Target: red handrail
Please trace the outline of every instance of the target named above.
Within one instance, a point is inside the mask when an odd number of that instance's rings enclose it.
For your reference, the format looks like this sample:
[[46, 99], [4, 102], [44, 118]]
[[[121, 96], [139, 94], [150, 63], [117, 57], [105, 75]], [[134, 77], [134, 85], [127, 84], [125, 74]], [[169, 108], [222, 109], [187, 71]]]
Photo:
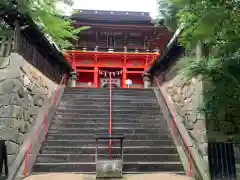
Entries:
[[[189, 176], [193, 176], [192, 167], [192, 156], [189, 146], [188, 147], [186, 139], [184, 135], [181, 131], [181, 129], [178, 124], [176, 120], [176, 116], [175, 113], [170, 110], [168, 106], [167, 106], [170, 112], [172, 116], [172, 122], [171, 127], [172, 125], [171, 129], [172, 127], [171, 132], [173, 137], [174, 135], [174, 128], [175, 126], [173, 125], [176, 125], [177, 128], [180, 133], [181, 136], [184, 144], [187, 150], [188, 156], [188, 164], [187, 175]], [[161, 88], [159, 81], [155, 75], [154, 77], [155, 79], [159, 88], [160, 91], [160, 86]], [[167, 105], [165, 98], [164, 96], [164, 100], [166, 104]]]
[[[108, 82], [110, 82], [109, 95], [109, 123], [108, 132], [110, 136], [112, 133], [112, 84], [111, 79], [112, 81], [111, 73], [109, 73], [109, 77], [110, 81]], [[109, 143], [109, 159], [111, 158], [112, 150], [112, 141], [110, 138]]]
[[[51, 105], [53, 100], [55, 97], [55, 105], [56, 107], [57, 103], [59, 92], [60, 87], [58, 87], [64, 83], [65, 85], [66, 83], [66, 79], [67, 75], [65, 73], [62, 77], [62, 78], [60, 82], [54, 90], [53, 94], [50, 99], [49, 102]], [[27, 169], [28, 171], [28, 154], [31, 146], [29, 143], [28, 146], [25, 152], [25, 157], [24, 172], [24, 176], [27, 176], [28, 172]], [[44, 110], [43, 120], [42, 125], [43, 123], [46, 133], [47, 131], [47, 123], [46, 114], [46, 110]], [[35, 131], [34, 135], [36, 136], [39, 130], [39, 128], [36, 128]]]

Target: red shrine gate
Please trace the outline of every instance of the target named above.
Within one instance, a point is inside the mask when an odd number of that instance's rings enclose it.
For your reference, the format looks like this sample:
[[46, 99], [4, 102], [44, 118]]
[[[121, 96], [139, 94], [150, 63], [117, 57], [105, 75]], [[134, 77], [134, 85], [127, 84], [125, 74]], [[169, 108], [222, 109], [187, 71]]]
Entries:
[[143, 88], [143, 81], [141, 76], [145, 69], [149, 67], [154, 60], [160, 55], [158, 52], [153, 53], [123, 52], [102, 52], [86, 51], [72, 50], [65, 52], [65, 57], [70, 64], [72, 64], [72, 68], [77, 72], [78, 76], [76, 84], [76, 87], [102, 87], [106, 86], [109, 82], [109, 76], [111, 75], [111, 79], [113, 86], [119, 87], [126, 88], [126, 84], [125, 83], [128, 78], [133, 82], [130, 88]]
[[126, 88], [125, 80], [130, 79], [132, 83], [129, 88], [144, 88], [144, 83], [141, 76], [142, 74], [160, 54], [158, 52], [164, 49], [166, 44], [172, 36], [165, 26], [156, 26], [152, 23], [152, 19], [149, 12], [136, 12], [114, 11], [84, 10], [78, 10], [70, 17], [73, 21], [73, 26], [77, 28], [88, 25], [89, 29], [82, 31], [77, 39], [73, 41], [77, 50], [70, 50], [65, 52], [65, 57], [77, 74], [76, 87], [101, 87], [106, 86], [109, 82], [109, 75], [111, 74], [113, 86]]

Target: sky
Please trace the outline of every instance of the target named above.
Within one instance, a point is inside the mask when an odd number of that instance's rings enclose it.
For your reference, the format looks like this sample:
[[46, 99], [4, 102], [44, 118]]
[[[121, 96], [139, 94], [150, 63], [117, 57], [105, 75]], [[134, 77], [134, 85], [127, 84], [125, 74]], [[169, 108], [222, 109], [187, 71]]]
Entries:
[[[156, 0], [74, 0], [74, 4], [72, 8], [75, 9], [86, 9], [99, 10], [126, 11], [134, 11], [147, 12], [151, 12], [151, 16], [156, 16], [157, 9]], [[64, 7], [65, 11], [67, 8], [68, 7]]]

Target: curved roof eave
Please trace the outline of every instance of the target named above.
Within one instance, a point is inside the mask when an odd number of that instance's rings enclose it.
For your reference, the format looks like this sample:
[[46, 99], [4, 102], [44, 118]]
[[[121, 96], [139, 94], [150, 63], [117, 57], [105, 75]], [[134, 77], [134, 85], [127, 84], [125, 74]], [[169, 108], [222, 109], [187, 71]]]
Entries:
[[155, 72], [159, 67], [162, 63], [163, 62], [172, 55], [173, 52], [172, 51], [173, 49], [178, 48], [183, 49], [183, 47], [179, 46], [177, 42], [177, 40], [179, 36], [183, 29], [184, 28], [178, 28], [171, 39], [170, 40], [167, 45], [166, 48], [162, 54], [156, 59], [152, 65], [152, 66], [147, 69], [147, 73], [154, 74]]

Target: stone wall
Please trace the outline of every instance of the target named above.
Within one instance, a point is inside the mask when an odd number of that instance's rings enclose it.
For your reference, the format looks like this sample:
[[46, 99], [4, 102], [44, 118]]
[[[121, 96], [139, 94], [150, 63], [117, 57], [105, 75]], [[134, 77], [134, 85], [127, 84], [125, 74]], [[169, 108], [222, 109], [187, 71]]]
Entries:
[[158, 79], [161, 81], [161, 85], [166, 93], [167, 93], [177, 112], [182, 118], [184, 124], [190, 136], [198, 149], [200, 155], [201, 155], [203, 163], [204, 163], [205, 167], [208, 167], [208, 154], [207, 156], [208, 141], [204, 115], [203, 117], [198, 109], [199, 106], [202, 101], [202, 83], [200, 79], [195, 79], [187, 80], [181, 76], [172, 68], [163, 74], [159, 75]]
[[34, 67], [27, 62], [23, 57], [13, 52], [9, 57], [3, 58], [0, 59], [0, 139], [6, 140], [7, 150], [8, 155], [9, 159], [8, 163], [11, 164], [15, 158], [23, 141], [25, 136], [31, 127], [35, 120], [38, 111], [48, 99], [56, 86], [56, 84], [50, 80], [44, 75]]

